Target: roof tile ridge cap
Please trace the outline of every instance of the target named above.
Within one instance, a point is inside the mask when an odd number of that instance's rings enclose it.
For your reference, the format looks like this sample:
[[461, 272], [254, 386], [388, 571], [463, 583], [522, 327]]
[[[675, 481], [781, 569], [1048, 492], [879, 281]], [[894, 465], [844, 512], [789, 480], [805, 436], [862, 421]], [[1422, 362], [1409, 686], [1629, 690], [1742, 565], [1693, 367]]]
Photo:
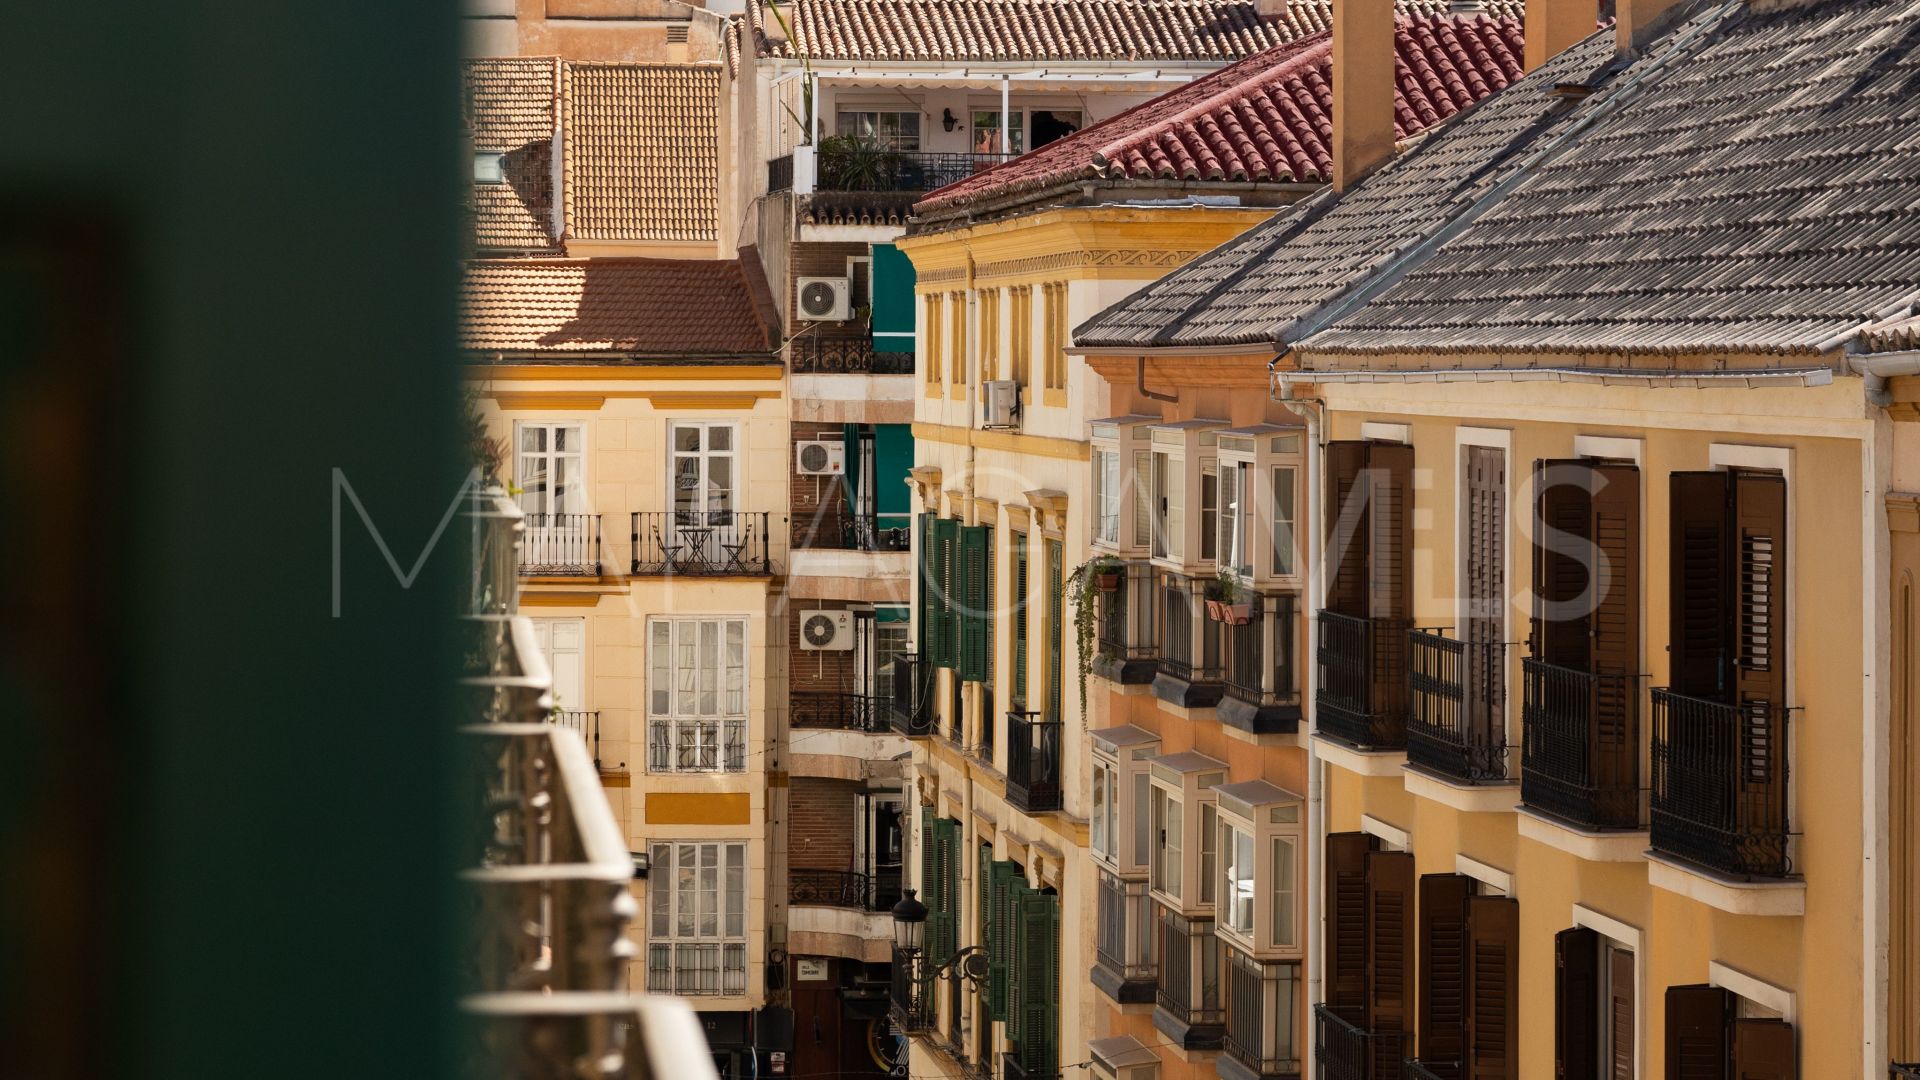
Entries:
[[1141, 141], [1156, 135], [1164, 129], [1195, 122], [1202, 117], [1216, 112], [1220, 107], [1248, 97], [1251, 92], [1268, 86], [1281, 85], [1306, 70], [1323, 66], [1318, 52], [1331, 53], [1331, 37], [1316, 41], [1324, 31], [1271, 48], [1275, 50], [1292, 49], [1296, 51], [1262, 71], [1259, 75], [1231, 84], [1230, 88], [1208, 96], [1186, 109], [1162, 119], [1149, 128], [1135, 131], [1130, 138], [1109, 145], [1102, 149], [1122, 154], [1137, 147]]

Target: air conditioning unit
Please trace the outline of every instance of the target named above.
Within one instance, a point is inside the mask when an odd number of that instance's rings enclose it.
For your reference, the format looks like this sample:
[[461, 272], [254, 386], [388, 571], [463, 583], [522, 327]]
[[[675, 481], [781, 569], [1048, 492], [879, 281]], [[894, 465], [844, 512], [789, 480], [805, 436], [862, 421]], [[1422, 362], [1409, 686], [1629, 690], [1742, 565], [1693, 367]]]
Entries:
[[993, 380], [982, 383], [982, 426], [989, 428], [1006, 428], [1016, 426], [1020, 413], [1019, 384], [1013, 380]]
[[842, 440], [816, 440], [797, 442], [795, 458], [797, 474], [807, 476], [837, 476], [845, 473], [845, 446]]
[[852, 612], [829, 610], [804, 610], [800, 612], [801, 648], [807, 651], [851, 651], [854, 646], [853, 621]]
[[850, 300], [851, 289], [849, 279], [843, 278], [800, 277], [797, 288], [797, 306], [800, 318], [809, 321], [845, 321], [851, 317]]

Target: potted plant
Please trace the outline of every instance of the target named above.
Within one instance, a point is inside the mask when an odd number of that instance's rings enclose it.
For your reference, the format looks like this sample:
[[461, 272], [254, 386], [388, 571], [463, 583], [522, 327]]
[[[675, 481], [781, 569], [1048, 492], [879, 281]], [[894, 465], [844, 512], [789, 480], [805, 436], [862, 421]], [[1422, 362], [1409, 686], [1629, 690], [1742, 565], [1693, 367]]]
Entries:
[[[1069, 598], [1072, 603], [1077, 655], [1077, 669], [1081, 709], [1084, 716], [1086, 708], [1086, 685], [1096, 651], [1094, 645], [1099, 592], [1117, 590], [1119, 572], [1122, 564], [1112, 556], [1100, 555], [1084, 563], [1073, 571], [1066, 582]], [[1115, 579], [1111, 590], [1102, 585], [1103, 577], [1109, 574]]]
[[1206, 593], [1206, 603], [1209, 616], [1217, 621], [1234, 625], [1245, 625], [1251, 618], [1251, 600], [1242, 589], [1237, 578], [1225, 571], [1220, 571], [1208, 585]]
[[1125, 565], [1115, 557], [1108, 555], [1101, 555], [1091, 561], [1092, 570], [1097, 588], [1102, 592], [1110, 593], [1117, 592], [1120, 586]]

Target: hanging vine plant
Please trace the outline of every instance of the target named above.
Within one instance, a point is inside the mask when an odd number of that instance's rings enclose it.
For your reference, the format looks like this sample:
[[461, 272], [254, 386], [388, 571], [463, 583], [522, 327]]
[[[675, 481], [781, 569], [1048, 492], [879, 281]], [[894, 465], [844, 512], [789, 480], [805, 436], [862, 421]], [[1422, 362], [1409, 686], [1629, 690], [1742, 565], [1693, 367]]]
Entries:
[[1077, 650], [1077, 672], [1081, 713], [1084, 719], [1087, 703], [1087, 680], [1092, 668], [1099, 598], [1100, 593], [1117, 588], [1117, 577], [1124, 569], [1124, 563], [1110, 555], [1099, 555], [1084, 563], [1073, 571], [1067, 580], [1067, 589], [1072, 606]]

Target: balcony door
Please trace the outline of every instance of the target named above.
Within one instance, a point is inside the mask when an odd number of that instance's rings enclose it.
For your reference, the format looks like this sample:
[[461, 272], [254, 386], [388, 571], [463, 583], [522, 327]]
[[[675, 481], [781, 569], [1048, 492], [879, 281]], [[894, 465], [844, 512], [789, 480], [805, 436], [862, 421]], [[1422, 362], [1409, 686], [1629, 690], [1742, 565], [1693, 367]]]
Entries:
[[874, 884], [871, 896], [874, 910], [889, 910], [900, 896], [904, 855], [904, 797], [898, 792], [863, 793], [857, 800], [857, 816], [854, 832], [854, 864], [858, 871], [869, 876]]
[[672, 494], [671, 541], [682, 561], [696, 564], [722, 561], [727, 545], [750, 543], [752, 538], [738, 535], [741, 527], [735, 514], [738, 486], [737, 427], [733, 422], [674, 421], [670, 429], [669, 481]]
[[584, 681], [584, 650], [585, 618], [532, 618], [539, 646], [552, 671], [554, 708], [561, 713], [577, 713], [585, 710]]
[[562, 568], [584, 565], [588, 560], [587, 490], [585, 483], [584, 426], [576, 422], [516, 422], [515, 484], [521, 489], [516, 501], [526, 517], [523, 522], [521, 565], [527, 569]]

